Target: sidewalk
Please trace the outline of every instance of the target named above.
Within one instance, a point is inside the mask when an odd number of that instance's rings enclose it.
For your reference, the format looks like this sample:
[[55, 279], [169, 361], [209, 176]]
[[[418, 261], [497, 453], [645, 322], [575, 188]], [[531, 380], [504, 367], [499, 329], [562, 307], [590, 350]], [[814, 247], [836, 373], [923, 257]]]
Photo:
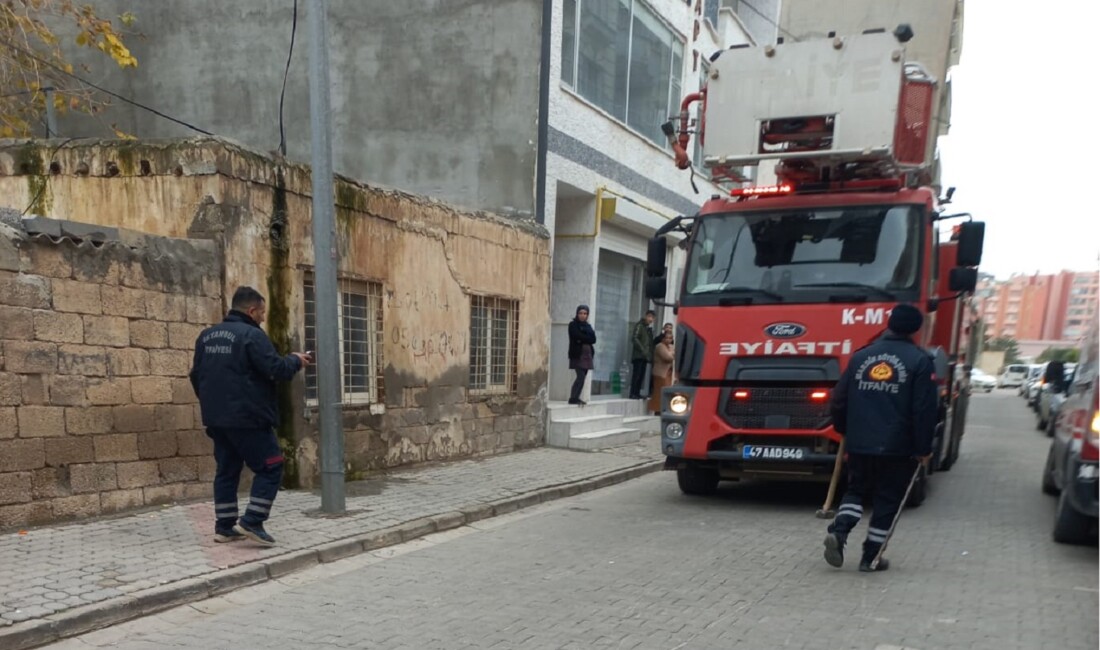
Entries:
[[214, 544], [212, 503], [181, 505], [114, 518], [0, 534], [0, 647], [11, 650], [27, 648], [275, 578], [294, 571], [548, 501], [628, 480], [661, 467], [656, 439], [647, 438], [635, 444], [593, 453], [544, 448], [487, 458], [393, 472], [372, 479], [348, 484], [347, 516], [335, 518], [318, 516], [319, 492], [281, 491], [267, 527], [279, 543], [266, 549], [247, 542]]

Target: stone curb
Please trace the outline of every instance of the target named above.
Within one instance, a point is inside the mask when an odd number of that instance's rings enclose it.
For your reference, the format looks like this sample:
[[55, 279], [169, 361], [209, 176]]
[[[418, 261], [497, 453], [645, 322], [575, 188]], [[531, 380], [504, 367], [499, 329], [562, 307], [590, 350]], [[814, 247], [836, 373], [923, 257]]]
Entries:
[[471, 505], [460, 510], [420, 518], [394, 526], [330, 542], [317, 546], [144, 590], [102, 602], [70, 609], [43, 618], [21, 622], [0, 629], [0, 648], [7, 650], [25, 650], [182, 605], [225, 594], [236, 589], [280, 578], [293, 572], [404, 542], [551, 501], [618, 484], [658, 470], [663, 466], [663, 461], [648, 461], [628, 468], [486, 503]]

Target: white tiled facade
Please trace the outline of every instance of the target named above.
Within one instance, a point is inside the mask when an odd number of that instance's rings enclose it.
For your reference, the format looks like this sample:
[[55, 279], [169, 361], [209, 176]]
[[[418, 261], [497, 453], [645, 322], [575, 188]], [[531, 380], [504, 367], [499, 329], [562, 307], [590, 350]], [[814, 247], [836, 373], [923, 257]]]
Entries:
[[[552, 337], [551, 344], [550, 399], [566, 399], [573, 377], [567, 366], [567, 326], [579, 304], [591, 305], [591, 319], [599, 338], [591, 391], [606, 394], [611, 390], [610, 376], [628, 359], [626, 337], [629, 328], [651, 305], [644, 299], [642, 287], [647, 240], [666, 220], [680, 214], [692, 214], [717, 188], [696, 175], [699, 195], [692, 191], [689, 172], [675, 168], [670, 148], [651, 140], [580, 95], [562, 76], [563, 17], [566, 0], [556, 0], [553, 13], [550, 82], [546, 198], [547, 225], [553, 235]], [[708, 12], [705, 3], [718, 0], [568, 0], [578, 8], [582, 2], [632, 3], [650, 19], [655, 16], [683, 42], [681, 85], [676, 102], [698, 89], [704, 63], [715, 51], [750, 41], [746, 31], [730, 9]], [[615, 213], [596, 227], [596, 194], [603, 187], [618, 196]], [[674, 320], [671, 309], [659, 309], [657, 326]], [[682, 252], [674, 247], [670, 267], [675, 270], [681, 261]], [[670, 276], [669, 299], [675, 295], [676, 270]], [[713, 25], [708, 15], [718, 14], [718, 26]]]

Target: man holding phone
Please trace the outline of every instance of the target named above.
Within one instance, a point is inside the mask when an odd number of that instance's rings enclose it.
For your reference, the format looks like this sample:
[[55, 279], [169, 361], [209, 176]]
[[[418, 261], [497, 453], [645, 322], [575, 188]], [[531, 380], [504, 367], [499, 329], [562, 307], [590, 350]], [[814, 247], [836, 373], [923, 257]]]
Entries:
[[[214, 482], [215, 542], [232, 542], [247, 538], [264, 546], [273, 546], [276, 540], [263, 529], [282, 480], [284, 458], [274, 430], [278, 423], [277, 382], [290, 381], [298, 371], [312, 362], [312, 353], [297, 353], [281, 356], [261, 327], [266, 315], [266, 300], [253, 287], [241, 286], [234, 294], [230, 310], [222, 323], [203, 330], [197, 339], [190, 379], [200, 403], [203, 424], [213, 441], [217, 468]], [[249, 502], [245, 514], [238, 519], [237, 493], [244, 464], [254, 473]]]

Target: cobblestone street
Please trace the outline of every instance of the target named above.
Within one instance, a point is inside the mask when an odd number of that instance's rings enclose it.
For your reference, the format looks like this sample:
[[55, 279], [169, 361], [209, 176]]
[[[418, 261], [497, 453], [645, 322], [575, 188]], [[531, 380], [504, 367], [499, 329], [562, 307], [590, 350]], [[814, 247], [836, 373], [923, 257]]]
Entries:
[[933, 476], [933, 492], [923, 507], [906, 512], [889, 553], [894, 566], [884, 575], [859, 574], [852, 562], [837, 572], [820, 559], [824, 523], [813, 517], [822, 493], [787, 485], [757, 484], [729, 485], [714, 499], [682, 497], [671, 474], [663, 473], [335, 563], [57, 644], [63, 650], [104, 646], [138, 650], [168, 647], [373, 648], [852, 648], [880, 650], [950, 648], [1096, 648], [1097, 633], [1097, 547], [1061, 546], [1050, 540], [1054, 500], [1040, 493], [1039, 478], [1049, 439], [1034, 430], [1030, 413], [1013, 392], [975, 396], [962, 459], [953, 471]]

